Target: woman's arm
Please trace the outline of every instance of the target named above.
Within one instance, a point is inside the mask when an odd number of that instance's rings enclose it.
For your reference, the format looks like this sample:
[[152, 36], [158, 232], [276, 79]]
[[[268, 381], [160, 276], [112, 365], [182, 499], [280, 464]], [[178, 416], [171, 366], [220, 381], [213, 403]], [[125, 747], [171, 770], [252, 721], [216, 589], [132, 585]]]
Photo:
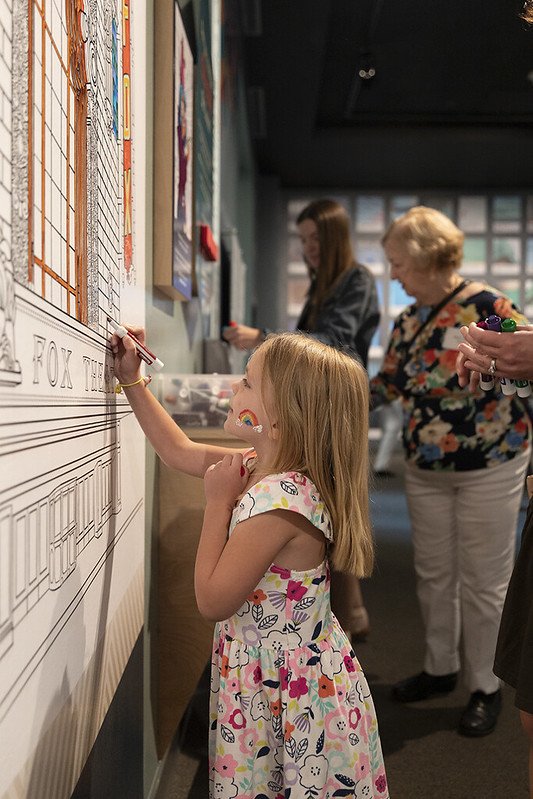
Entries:
[[459, 351], [456, 361], [456, 369], [458, 381], [460, 387], [465, 387], [468, 385], [470, 391], [474, 393], [478, 388], [480, 380], [480, 372], [469, 369], [466, 365], [467, 358], [463, 352]]
[[375, 284], [372, 276], [363, 266], [350, 271], [344, 280], [342, 279], [331, 297], [326, 300], [323, 307], [319, 312], [315, 328], [310, 334], [322, 342], [335, 347], [344, 346], [356, 350], [355, 340], [363, 327], [376, 329], [379, 323], [380, 315], [377, 303], [377, 296], [373, 304], [372, 298], [375, 294]]
[[241, 324], [232, 324], [223, 330], [223, 338], [233, 346], [241, 350], [247, 350], [252, 349], [259, 345], [264, 339], [261, 329], [254, 328]]
[[401, 325], [401, 315], [395, 321], [379, 371], [369, 382], [370, 394], [370, 409], [374, 410], [385, 404], [389, 404], [401, 397], [402, 393], [398, 385], [403, 376], [402, 371], [403, 359], [401, 346], [402, 342]]
[[[142, 382], [123, 389], [131, 407], [143, 431], [163, 462], [170, 467], [195, 476], [203, 477], [208, 466], [218, 461], [229, 452], [235, 453], [233, 449], [208, 445], [192, 442], [173, 420]], [[140, 376], [140, 361], [136, 353], [134, 341], [127, 336], [120, 338], [114, 334], [111, 338], [111, 345], [115, 358], [114, 373], [121, 383], [127, 384], [136, 382]], [[125, 326], [144, 344], [144, 329]]]

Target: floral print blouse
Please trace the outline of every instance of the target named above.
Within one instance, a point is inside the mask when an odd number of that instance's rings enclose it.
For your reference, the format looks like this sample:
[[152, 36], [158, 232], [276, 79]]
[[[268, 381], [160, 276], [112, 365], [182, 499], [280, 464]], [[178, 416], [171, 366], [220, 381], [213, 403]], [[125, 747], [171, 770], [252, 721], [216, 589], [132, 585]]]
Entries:
[[455, 368], [458, 353], [457, 345], [462, 339], [458, 328], [496, 314], [503, 318], [512, 318], [520, 325], [527, 321], [510, 300], [490, 287], [465, 299], [452, 300], [442, 308], [423, 330], [410, 348], [410, 343], [431, 310], [428, 306], [410, 305], [399, 316], [395, 322], [381, 370], [369, 383], [374, 407], [401, 397], [404, 412], [403, 431], [403, 444], [407, 461], [421, 469], [456, 471], [465, 471], [497, 466], [511, 459], [528, 446], [530, 437], [530, 421], [523, 402], [516, 395], [509, 397], [501, 393], [499, 385], [487, 393], [479, 389], [473, 394], [459, 386]]

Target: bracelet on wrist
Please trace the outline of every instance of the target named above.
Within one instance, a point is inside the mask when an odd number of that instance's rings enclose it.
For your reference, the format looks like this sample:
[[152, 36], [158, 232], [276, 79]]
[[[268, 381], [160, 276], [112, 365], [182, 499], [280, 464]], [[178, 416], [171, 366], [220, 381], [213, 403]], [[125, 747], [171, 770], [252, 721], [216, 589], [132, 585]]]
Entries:
[[133, 382], [125, 384], [120, 382], [116, 385], [114, 390], [116, 394], [120, 394], [124, 388], [127, 388], [143, 383], [145, 387], [151, 382], [153, 376], [150, 375], [146, 376], [141, 376], [140, 378]]

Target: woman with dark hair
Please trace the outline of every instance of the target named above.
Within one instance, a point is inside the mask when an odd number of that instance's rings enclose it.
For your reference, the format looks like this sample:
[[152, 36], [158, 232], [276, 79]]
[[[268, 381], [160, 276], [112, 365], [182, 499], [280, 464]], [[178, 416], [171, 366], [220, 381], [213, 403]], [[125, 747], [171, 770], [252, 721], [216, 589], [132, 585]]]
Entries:
[[[371, 339], [379, 323], [380, 316], [375, 281], [370, 271], [356, 261], [353, 253], [347, 212], [338, 202], [328, 199], [320, 199], [310, 203], [301, 211], [296, 220], [304, 258], [311, 281], [306, 303], [296, 324], [296, 329], [310, 334], [322, 342], [356, 355], [366, 367]], [[235, 347], [242, 350], [252, 349], [264, 340], [266, 331], [236, 323], [224, 331], [224, 338]]]
[[[375, 280], [371, 272], [356, 261], [352, 247], [348, 214], [342, 205], [333, 200], [324, 198], [313, 201], [302, 210], [296, 220], [304, 258], [311, 280], [306, 302], [296, 325], [296, 329], [309, 334], [326, 344], [342, 350], [358, 358], [366, 368], [370, 343], [379, 322], [380, 316]], [[369, 631], [368, 615], [364, 606], [358, 580], [352, 576], [334, 572], [332, 580], [332, 596], [333, 610], [340, 623], [353, 640], [363, 638]], [[224, 339], [240, 350], [253, 349], [263, 341], [268, 331], [237, 324], [224, 330]]]

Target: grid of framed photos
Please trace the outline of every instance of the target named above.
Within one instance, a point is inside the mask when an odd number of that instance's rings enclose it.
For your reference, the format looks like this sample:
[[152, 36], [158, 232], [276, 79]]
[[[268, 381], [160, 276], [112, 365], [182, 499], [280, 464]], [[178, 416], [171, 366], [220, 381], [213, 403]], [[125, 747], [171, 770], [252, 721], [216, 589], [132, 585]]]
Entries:
[[[382, 315], [381, 324], [374, 338], [370, 352], [369, 370], [372, 374], [380, 364], [394, 318], [413, 299], [405, 294], [398, 282], [389, 280], [389, 272], [380, 241], [389, 223], [415, 205], [424, 205], [438, 209], [452, 219], [465, 234], [463, 266], [460, 271], [463, 276], [483, 280], [504, 292], [517, 303], [529, 319], [533, 321], [533, 194], [496, 192], [483, 194], [425, 192], [409, 193], [380, 192], [354, 193], [339, 195], [321, 192], [321, 196], [328, 196], [342, 204], [350, 215], [356, 258], [375, 274]], [[289, 328], [294, 328], [308, 287], [307, 269], [302, 259], [296, 223], [296, 216], [313, 197], [287, 199], [287, 315]]]

